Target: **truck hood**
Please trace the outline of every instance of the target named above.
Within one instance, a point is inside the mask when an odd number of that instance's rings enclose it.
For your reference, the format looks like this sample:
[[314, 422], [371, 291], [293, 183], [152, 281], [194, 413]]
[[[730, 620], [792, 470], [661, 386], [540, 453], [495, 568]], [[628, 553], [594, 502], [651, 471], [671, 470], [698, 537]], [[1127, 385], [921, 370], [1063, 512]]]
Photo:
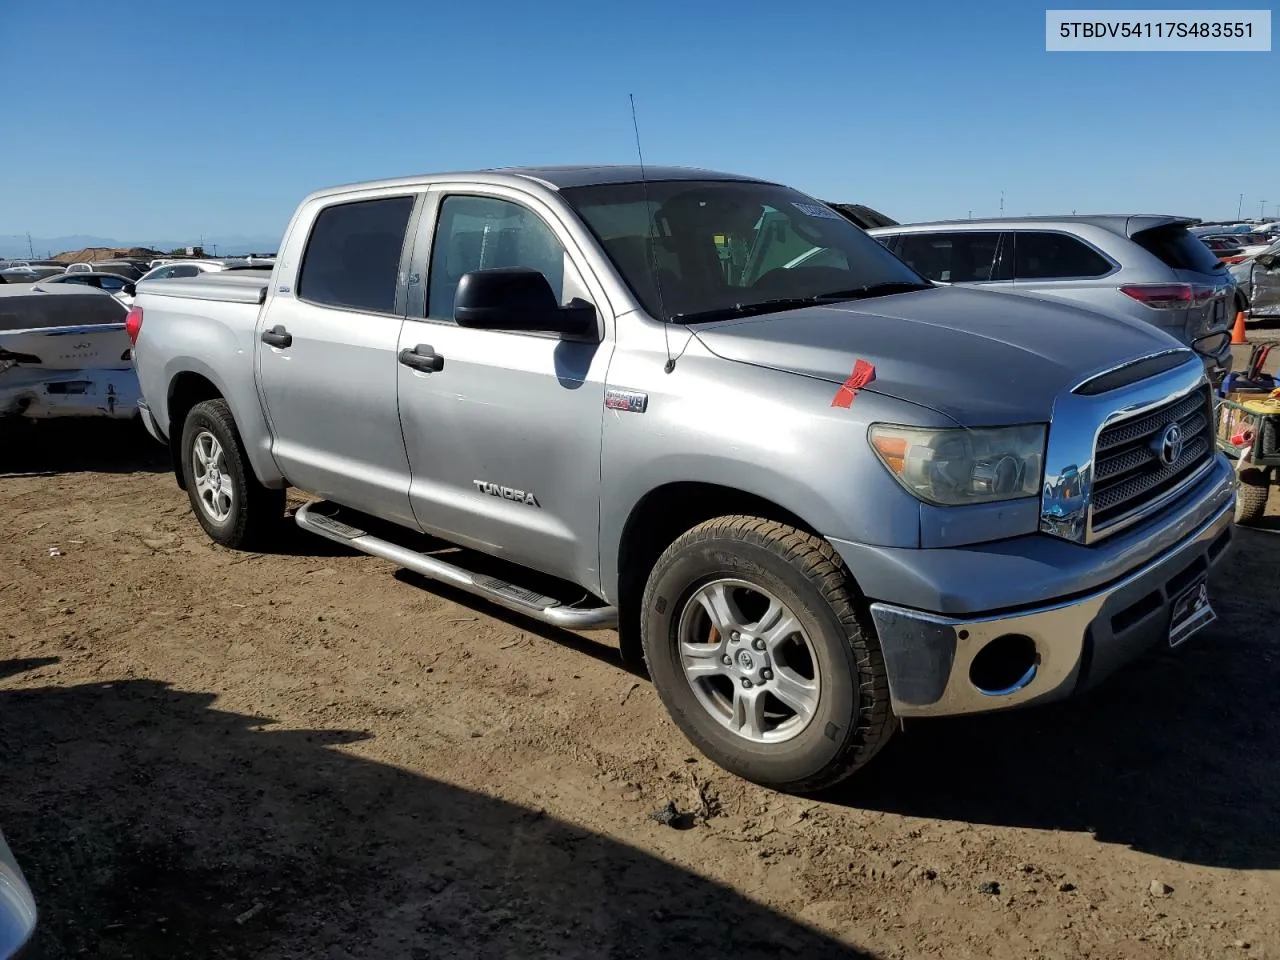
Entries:
[[934, 409], [966, 427], [1049, 420], [1056, 397], [1092, 375], [1141, 357], [1182, 347], [1176, 339], [1141, 321], [1095, 313], [1066, 303], [960, 287], [942, 287], [860, 301], [810, 307], [768, 315], [695, 325], [695, 333], [711, 352], [724, 359], [843, 384], [859, 358], [874, 366], [874, 379], [864, 389]]

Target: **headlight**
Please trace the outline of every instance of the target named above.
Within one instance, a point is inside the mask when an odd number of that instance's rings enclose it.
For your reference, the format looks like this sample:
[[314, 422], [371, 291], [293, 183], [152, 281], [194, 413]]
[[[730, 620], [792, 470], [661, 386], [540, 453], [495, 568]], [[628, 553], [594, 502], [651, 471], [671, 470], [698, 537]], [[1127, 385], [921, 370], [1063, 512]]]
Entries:
[[869, 430], [869, 439], [882, 463], [908, 491], [921, 500], [940, 505], [957, 505], [1015, 499], [1039, 495], [1043, 477], [1043, 463], [1047, 431], [1044, 424], [982, 429], [951, 428], [933, 429], [874, 423]]

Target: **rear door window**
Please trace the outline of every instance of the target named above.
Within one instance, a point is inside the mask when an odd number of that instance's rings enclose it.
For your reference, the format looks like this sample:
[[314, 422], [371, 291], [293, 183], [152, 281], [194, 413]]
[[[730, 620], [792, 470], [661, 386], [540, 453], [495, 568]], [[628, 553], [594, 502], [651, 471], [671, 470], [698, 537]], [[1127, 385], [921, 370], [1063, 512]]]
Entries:
[[1173, 269], [1215, 274], [1221, 270], [1217, 255], [1183, 226], [1170, 226], [1143, 230], [1133, 235], [1132, 240]]
[[1009, 279], [1002, 275], [997, 262], [1000, 240], [1000, 231], [976, 230], [932, 233], [907, 233], [899, 236], [897, 247], [891, 249], [912, 268], [931, 280], [950, 283], [986, 282]]
[[1083, 242], [1066, 234], [1038, 231], [1017, 231], [1014, 235], [1014, 281], [1034, 280], [1097, 278], [1109, 273], [1115, 268], [1111, 262]]
[[315, 221], [304, 255], [297, 285], [299, 298], [319, 305], [381, 313], [394, 313], [399, 268], [406, 230], [414, 202], [413, 196], [398, 196], [333, 205], [321, 210]]

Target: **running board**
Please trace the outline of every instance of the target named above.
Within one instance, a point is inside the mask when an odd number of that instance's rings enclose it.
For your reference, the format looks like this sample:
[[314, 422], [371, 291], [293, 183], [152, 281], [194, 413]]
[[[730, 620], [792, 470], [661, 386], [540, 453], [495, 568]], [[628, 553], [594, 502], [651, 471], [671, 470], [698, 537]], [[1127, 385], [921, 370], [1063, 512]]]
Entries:
[[617, 627], [618, 613], [614, 606], [583, 608], [564, 605], [558, 600], [494, 577], [476, 573], [375, 536], [335, 518], [316, 511], [325, 509], [338, 510], [337, 505], [324, 501], [303, 504], [296, 512], [295, 520], [299, 527], [367, 554], [387, 560], [428, 578], [445, 583], [510, 610], [557, 627], [574, 630], [612, 629]]

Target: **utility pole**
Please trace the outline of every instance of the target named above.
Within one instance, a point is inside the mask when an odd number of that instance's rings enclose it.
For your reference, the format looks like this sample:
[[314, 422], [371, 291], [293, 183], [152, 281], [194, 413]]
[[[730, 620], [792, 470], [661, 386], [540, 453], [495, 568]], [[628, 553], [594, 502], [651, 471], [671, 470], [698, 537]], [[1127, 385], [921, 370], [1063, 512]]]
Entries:
[[1239, 221], [1242, 217], [1243, 195], [1242, 192], [1239, 196], [1237, 219]]
[[1264, 213], [1267, 200], [1261, 200], [1260, 203], [1260, 214], [1259, 219], [1264, 221], [1265, 217], [1265, 213]]
[[29, 251], [29, 257], [34, 260], [34, 251], [32, 243], [32, 238], [30, 232], [28, 231], [27, 235]]
[[968, 219], [971, 220], [973, 219], [972, 215], [972, 211], [971, 208], [968, 212]]
[[1003, 218], [1004, 210], [1004, 191], [1002, 188], [1000, 196], [1000, 214]]

